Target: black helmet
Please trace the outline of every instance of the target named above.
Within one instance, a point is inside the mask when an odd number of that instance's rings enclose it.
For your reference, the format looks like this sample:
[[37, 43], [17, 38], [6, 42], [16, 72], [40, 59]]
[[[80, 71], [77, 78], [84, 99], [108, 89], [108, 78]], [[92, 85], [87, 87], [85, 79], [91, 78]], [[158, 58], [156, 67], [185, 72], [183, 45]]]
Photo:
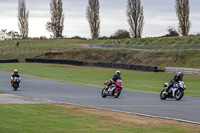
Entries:
[[120, 76], [121, 74], [121, 72], [120, 71], [116, 71], [115, 75]]
[[181, 72], [179, 72], [178, 75], [178, 77], [179, 75], [182, 79], [184, 74]]

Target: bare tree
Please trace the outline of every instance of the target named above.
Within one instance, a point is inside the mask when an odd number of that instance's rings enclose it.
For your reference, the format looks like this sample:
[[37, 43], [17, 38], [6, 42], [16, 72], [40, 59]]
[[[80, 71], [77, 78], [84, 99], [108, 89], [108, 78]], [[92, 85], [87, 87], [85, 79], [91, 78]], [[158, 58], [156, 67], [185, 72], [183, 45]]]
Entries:
[[190, 9], [189, 0], [176, 0], [176, 13], [178, 17], [179, 23], [179, 33], [180, 31], [181, 35], [186, 36], [188, 35], [191, 27], [191, 22], [189, 20]]
[[6, 29], [2, 29], [0, 32], [0, 36], [1, 40], [5, 40], [6, 39], [6, 35], [7, 31]]
[[142, 5], [141, 7], [141, 0], [128, 0], [128, 4], [126, 13], [128, 18], [128, 22], [130, 26], [131, 27], [130, 32], [134, 39], [135, 38], [141, 38], [143, 29], [144, 22], [143, 7]]
[[100, 6], [99, 5], [99, 0], [88, 0], [88, 5], [86, 11], [86, 17], [89, 23], [91, 35], [92, 37], [92, 39], [97, 39], [99, 37], [100, 27], [100, 23], [99, 10]]
[[51, 0], [50, 5], [51, 20], [52, 21], [48, 22], [47, 21], [46, 28], [49, 32], [53, 32], [54, 37], [56, 38], [60, 38], [62, 37], [62, 33], [64, 28], [64, 16], [63, 9], [62, 4], [63, 6], [62, 0]]
[[6, 33], [8, 38], [13, 39], [17, 39], [21, 37], [21, 36], [18, 32], [14, 31], [10, 31]]
[[23, 39], [28, 37], [28, 30], [29, 32], [28, 23], [29, 11], [26, 11], [26, 7], [25, 0], [19, 0], [18, 3], [18, 22], [19, 20], [18, 25], [20, 32], [21, 36]]

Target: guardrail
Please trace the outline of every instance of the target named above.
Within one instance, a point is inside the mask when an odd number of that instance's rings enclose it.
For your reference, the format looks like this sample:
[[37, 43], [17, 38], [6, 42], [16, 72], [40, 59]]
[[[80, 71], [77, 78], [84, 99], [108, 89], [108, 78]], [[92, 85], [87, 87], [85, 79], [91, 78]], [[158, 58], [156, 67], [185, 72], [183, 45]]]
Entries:
[[103, 48], [118, 49], [126, 49], [141, 50], [149, 50], [160, 51], [158, 50], [162, 51], [177, 50], [200, 50], [200, 44], [195, 44], [179, 45], [150, 45], [152, 46], [144, 45], [139, 45], [123, 44], [90, 44], [89, 47], [92, 48]]
[[81, 66], [91, 66], [100, 67], [113, 68], [122, 69], [135, 70], [142, 71], [157, 72], [159, 71], [157, 67], [151, 66], [136, 65], [132, 64], [124, 64], [114, 63], [98, 62], [89, 62], [73, 60], [63, 60], [47, 59], [38, 59], [30, 58], [26, 58], [25, 60], [26, 62], [41, 63], [48, 63], [65, 64]]
[[168, 72], [183, 72], [185, 74], [189, 74], [200, 75], [200, 69], [188, 68], [183, 68], [169, 67], [165, 67], [165, 71]]

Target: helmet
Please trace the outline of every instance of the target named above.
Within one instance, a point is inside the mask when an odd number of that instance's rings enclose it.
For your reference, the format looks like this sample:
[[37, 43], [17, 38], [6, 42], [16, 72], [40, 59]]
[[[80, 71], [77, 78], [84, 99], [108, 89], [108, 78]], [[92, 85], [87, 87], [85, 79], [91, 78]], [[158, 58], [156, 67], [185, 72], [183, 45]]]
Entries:
[[18, 74], [18, 70], [16, 68], [14, 71], [15, 76], [16, 75]]
[[120, 71], [116, 71], [115, 75], [120, 76], [121, 74], [121, 72]]
[[182, 79], [184, 74], [181, 72], [179, 72], [178, 75], [178, 77], [179, 75]]

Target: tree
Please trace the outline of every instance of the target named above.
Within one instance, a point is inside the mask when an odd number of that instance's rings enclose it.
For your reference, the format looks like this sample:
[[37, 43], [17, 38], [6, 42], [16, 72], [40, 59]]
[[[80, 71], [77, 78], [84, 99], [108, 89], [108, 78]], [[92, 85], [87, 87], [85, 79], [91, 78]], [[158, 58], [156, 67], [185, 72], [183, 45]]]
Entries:
[[139, 0], [128, 0], [128, 4], [126, 13], [128, 18], [128, 22], [131, 28], [130, 30], [131, 34], [133, 37], [134, 38], [141, 38], [143, 29], [144, 22], [143, 7], [142, 5], [141, 7], [141, 1]]
[[191, 27], [191, 22], [189, 20], [190, 8], [189, 4], [189, 0], [176, 0], [176, 13], [178, 17], [179, 23], [179, 33], [180, 31], [181, 35], [186, 36], [188, 35]]
[[7, 30], [6, 29], [2, 29], [0, 32], [0, 36], [1, 40], [5, 40], [6, 38]]
[[18, 32], [14, 31], [10, 31], [6, 33], [8, 38], [13, 39], [17, 39], [21, 37], [21, 36]]
[[19, 29], [22, 39], [23, 39], [28, 37], [28, 30], [29, 32], [28, 23], [29, 11], [26, 11], [26, 7], [25, 0], [19, 0], [18, 3], [18, 22], [19, 20], [18, 25]]
[[118, 30], [113, 34], [115, 35], [111, 35], [110, 39], [123, 39], [130, 38], [130, 33], [128, 31], [124, 30]]
[[92, 39], [97, 39], [99, 36], [100, 28], [100, 24], [99, 9], [99, 0], [88, 0], [88, 5], [86, 11], [86, 17], [89, 23], [91, 35], [92, 37]]
[[53, 32], [54, 37], [56, 38], [60, 38], [62, 37], [62, 33], [64, 28], [64, 16], [63, 9], [62, 4], [63, 6], [62, 0], [51, 0], [50, 5], [51, 20], [52, 21], [48, 22], [47, 21], [46, 28], [49, 32]]

